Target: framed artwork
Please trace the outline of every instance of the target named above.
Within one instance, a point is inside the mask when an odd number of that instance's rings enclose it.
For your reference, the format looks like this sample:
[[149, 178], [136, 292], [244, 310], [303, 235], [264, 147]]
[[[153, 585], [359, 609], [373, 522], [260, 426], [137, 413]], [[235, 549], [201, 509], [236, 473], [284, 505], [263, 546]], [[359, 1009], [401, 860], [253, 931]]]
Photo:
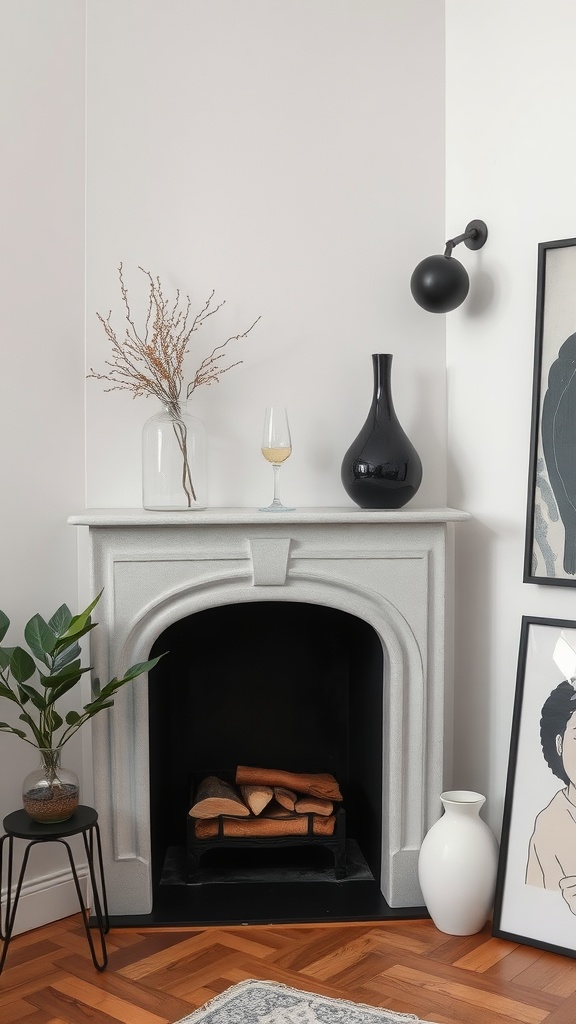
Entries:
[[522, 617], [518, 668], [494, 914], [493, 932], [495, 936], [531, 945], [576, 958], [576, 621]]
[[540, 243], [538, 249], [535, 346], [529, 478], [524, 573], [524, 582], [576, 586], [576, 238]]

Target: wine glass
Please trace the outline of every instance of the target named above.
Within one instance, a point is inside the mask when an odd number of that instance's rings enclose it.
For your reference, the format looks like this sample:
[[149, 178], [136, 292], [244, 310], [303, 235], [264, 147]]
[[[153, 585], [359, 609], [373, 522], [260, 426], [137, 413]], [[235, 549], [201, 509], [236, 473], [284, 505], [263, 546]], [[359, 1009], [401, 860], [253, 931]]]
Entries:
[[274, 496], [271, 504], [259, 511], [293, 511], [294, 507], [282, 505], [279, 495], [279, 477], [281, 464], [290, 456], [292, 449], [290, 432], [286, 408], [279, 406], [271, 406], [266, 409], [264, 421], [261, 450], [265, 459], [272, 464], [274, 476]]

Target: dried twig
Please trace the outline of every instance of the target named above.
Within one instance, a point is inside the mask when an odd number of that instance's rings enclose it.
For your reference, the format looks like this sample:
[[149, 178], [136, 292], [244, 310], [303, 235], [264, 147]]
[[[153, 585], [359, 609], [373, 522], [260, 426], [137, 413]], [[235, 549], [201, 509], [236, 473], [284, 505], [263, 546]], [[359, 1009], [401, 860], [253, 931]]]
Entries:
[[[182, 303], [179, 289], [172, 304], [165, 298], [160, 279], [141, 267], [149, 283], [148, 306], [142, 333], [136, 326], [123, 276], [123, 264], [119, 265], [119, 277], [126, 324], [124, 336], [120, 338], [111, 323], [111, 310], [106, 317], [99, 313], [97, 315], [112, 346], [112, 357], [106, 361], [107, 372], [98, 372], [91, 367], [88, 377], [109, 383], [105, 391], [128, 390], [134, 396], [153, 395], [179, 415], [179, 403], [184, 380], [184, 360], [189, 351], [192, 335], [223, 306], [224, 302], [213, 305], [214, 291], [209, 295], [200, 311], [192, 317], [190, 296]], [[242, 359], [225, 366], [220, 363], [226, 357], [222, 351], [229, 343], [247, 337], [260, 318], [259, 316], [246, 331], [228, 338], [203, 359], [186, 389], [187, 399], [200, 385], [216, 383], [225, 372], [242, 362]]]

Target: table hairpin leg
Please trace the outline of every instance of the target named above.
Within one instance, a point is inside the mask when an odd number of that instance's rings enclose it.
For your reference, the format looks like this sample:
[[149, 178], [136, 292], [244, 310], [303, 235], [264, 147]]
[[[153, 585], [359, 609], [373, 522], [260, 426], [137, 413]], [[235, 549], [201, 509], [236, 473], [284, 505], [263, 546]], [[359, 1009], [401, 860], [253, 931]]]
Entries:
[[[93, 953], [93, 960], [98, 970], [103, 970], [107, 963], [107, 954], [105, 944], [104, 935], [108, 933], [110, 926], [104, 874], [101, 843], [99, 826], [97, 822], [90, 827], [88, 835], [85, 831], [82, 835], [87, 859], [93, 902], [93, 909], [100, 936], [103, 959], [103, 964], [99, 967]], [[94, 835], [96, 839], [96, 848], [101, 896], [97, 882], [94, 860]]]
[[[3, 943], [2, 954], [0, 960], [0, 974], [3, 969], [11, 936], [14, 920], [14, 915], [11, 911], [12, 877], [13, 867], [13, 837], [4, 834], [0, 840], [0, 937]], [[1, 900], [3, 873], [4, 875], [3, 866], [4, 845], [8, 841], [8, 862], [6, 896], [4, 915], [2, 913]]]
[[98, 893], [92, 859], [89, 851], [86, 833], [82, 833], [88, 860], [89, 873], [100, 939], [101, 953], [101, 961], [99, 962], [94, 945], [89, 920], [89, 913], [83, 899], [81, 889], [70, 846], [65, 840], [57, 840], [65, 846], [67, 850], [71, 869], [82, 916], [83, 923], [92, 958], [93, 963], [97, 970], [103, 971], [107, 965], [108, 959], [105, 941], [105, 933], [108, 929], [103, 920]]

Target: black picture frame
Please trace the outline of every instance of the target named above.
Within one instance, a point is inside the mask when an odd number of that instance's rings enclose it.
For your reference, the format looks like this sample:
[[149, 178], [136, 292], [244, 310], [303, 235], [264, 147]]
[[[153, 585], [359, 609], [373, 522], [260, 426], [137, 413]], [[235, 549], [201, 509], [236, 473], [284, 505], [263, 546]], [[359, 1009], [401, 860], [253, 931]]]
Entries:
[[576, 781], [576, 621], [524, 616], [521, 625], [516, 686], [493, 922], [493, 935], [576, 958], [576, 803], [576, 786], [569, 780], [572, 775]]
[[524, 582], [576, 587], [576, 238], [562, 239], [538, 244], [537, 290], [530, 453], [524, 570]]

